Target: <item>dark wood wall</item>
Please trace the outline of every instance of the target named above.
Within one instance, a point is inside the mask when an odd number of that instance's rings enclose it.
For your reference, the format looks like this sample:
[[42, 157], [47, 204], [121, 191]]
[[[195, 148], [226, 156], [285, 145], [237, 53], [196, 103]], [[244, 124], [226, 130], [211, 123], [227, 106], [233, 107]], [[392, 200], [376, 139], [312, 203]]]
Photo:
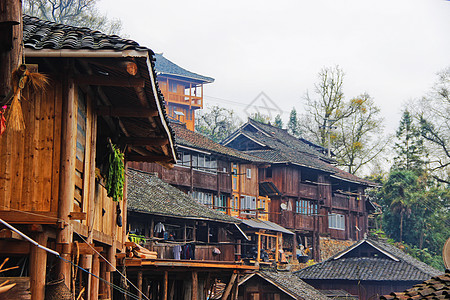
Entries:
[[319, 290], [344, 290], [355, 296], [358, 296], [360, 300], [378, 299], [382, 295], [387, 295], [393, 292], [400, 292], [410, 288], [414, 285], [420, 283], [419, 281], [362, 281], [340, 280], [303, 280], [314, 287]]

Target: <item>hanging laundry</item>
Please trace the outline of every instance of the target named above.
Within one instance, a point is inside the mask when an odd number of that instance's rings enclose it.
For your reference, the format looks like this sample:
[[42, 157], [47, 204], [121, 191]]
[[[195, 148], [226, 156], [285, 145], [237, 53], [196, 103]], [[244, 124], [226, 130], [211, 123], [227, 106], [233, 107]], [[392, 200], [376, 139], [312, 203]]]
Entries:
[[159, 222], [155, 225], [154, 230], [155, 234], [156, 232], [157, 237], [164, 237], [165, 227], [163, 223]]
[[181, 258], [182, 249], [181, 245], [176, 245], [173, 247], [173, 251], [174, 259], [180, 260]]

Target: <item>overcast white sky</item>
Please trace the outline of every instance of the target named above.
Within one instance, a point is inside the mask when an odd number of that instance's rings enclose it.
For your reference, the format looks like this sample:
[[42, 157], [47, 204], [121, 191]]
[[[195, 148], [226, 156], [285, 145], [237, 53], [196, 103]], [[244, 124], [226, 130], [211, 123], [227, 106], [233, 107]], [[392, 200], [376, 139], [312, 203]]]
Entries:
[[300, 112], [303, 108], [303, 96], [307, 90], [313, 91], [319, 70], [326, 66], [339, 65], [346, 73], [344, 91], [347, 99], [368, 92], [382, 110], [388, 129], [392, 132], [398, 125], [402, 104], [407, 100], [423, 96], [435, 81], [435, 73], [450, 65], [450, 1], [442, 0], [296, 0], [261, 1], [247, 0], [235, 1], [187, 0], [101, 0], [99, 8], [110, 17], [120, 18], [123, 23], [123, 30], [129, 37], [159, 53], [184, 68], [197, 73], [215, 78], [215, 82], [205, 86], [205, 104], [226, 106], [242, 112], [260, 92], [265, 92], [284, 112], [283, 117], [286, 121], [293, 106]]

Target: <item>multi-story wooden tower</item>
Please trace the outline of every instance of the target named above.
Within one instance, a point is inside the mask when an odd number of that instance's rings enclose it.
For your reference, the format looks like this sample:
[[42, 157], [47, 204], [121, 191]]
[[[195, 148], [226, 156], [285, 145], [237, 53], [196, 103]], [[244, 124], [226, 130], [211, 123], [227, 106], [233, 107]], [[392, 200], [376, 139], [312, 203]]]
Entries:
[[200, 75], [186, 70], [165, 58], [162, 54], [156, 54], [156, 66], [157, 76], [160, 88], [164, 96], [166, 104], [166, 108], [169, 118], [185, 123], [187, 128], [192, 131], [194, 131], [195, 121], [195, 110], [203, 108], [203, 85], [214, 81], [213, 78]]

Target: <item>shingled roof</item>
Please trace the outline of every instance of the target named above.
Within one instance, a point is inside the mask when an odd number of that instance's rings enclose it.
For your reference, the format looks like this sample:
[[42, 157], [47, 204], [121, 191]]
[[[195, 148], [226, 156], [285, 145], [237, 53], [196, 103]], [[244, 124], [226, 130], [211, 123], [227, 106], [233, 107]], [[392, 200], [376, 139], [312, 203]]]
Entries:
[[263, 160], [255, 156], [250, 155], [241, 151], [239, 151], [229, 147], [226, 147], [210, 139], [199, 133], [188, 130], [184, 124], [180, 124], [172, 122], [171, 125], [176, 135], [176, 142], [178, 146], [184, 146], [214, 153], [220, 155], [227, 156], [231, 158], [249, 162], [263, 162]]
[[236, 147], [233, 144], [239, 137], [253, 141], [254, 145], [258, 145], [255, 149], [247, 150], [242, 152], [256, 156], [270, 163], [289, 163], [301, 166], [319, 170], [329, 173], [340, 179], [367, 185], [374, 185], [374, 184], [342, 170], [331, 164], [333, 161], [317, 149], [323, 149], [305, 140], [294, 137], [285, 130], [263, 123], [250, 119], [249, 118], [248, 122], [222, 142], [225, 146]]
[[327, 300], [328, 298], [322, 293], [300, 279], [295, 275], [291, 272], [281, 272], [275, 271], [261, 270], [253, 274], [243, 278], [239, 284], [239, 285], [243, 285], [248, 280], [254, 276], [258, 276], [272, 284], [277, 287], [284, 292], [289, 295], [294, 299], [303, 300]]
[[163, 54], [158, 54], [158, 52], [155, 56], [156, 60], [156, 68], [158, 75], [168, 75], [181, 78], [179, 79], [188, 79], [196, 81], [199, 83], [210, 83], [214, 82], [214, 78], [209, 77], [197, 74], [189, 71], [181, 67], [164, 57]]
[[408, 289], [403, 292], [392, 292], [391, 294], [382, 296], [379, 298], [382, 300], [394, 300], [413, 299], [411, 300], [420, 299], [450, 299], [450, 270], [447, 269], [444, 274], [434, 277], [414, 286], [413, 288]]
[[[122, 38], [116, 35], [108, 35], [88, 28], [71, 26], [43, 20], [31, 16], [23, 15], [23, 41], [25, 49], [25, 56], [31, 58], [40, 58], [44, 57], [58, 59], [70, 57], [84, 60], [95, 74], [103, 76], [106, 81], [112, 77], [127, 79], [130, 75], [125, 71], [118, 71], [116, 64], [123, 62], [132, 58], [136, 63], [138, 68], [138, 74], [144, 81], [143, 93], [137, 91], [132, 87], [102, 86], [103, 91], [107, 96], [111, 106], [147, 107], [158, 112], [158, 116], [153, 118], [143, 118], [121, 117], [122, 124], [132, 138], [151, 138], [156, 134], [169, 140], [169, 144], [161, 146], [167, 148], [161, 151], [154, 147], [157, 156], [166, 156], [170, 158], [168, 163], [176, 163], [176, 155], [174, 146], [173, 133], [168, 125], [168, 118], [165, 111], [163, 96], [159, 89], [156, 79], [154, 60], [154, 53], [151, 49], [139, 45], [136, 41]], [[111, 59], [106, 63], [99, 63], [98, 59]], [[140, 100], [146, 98], [146, 103]]]
[[[340, 253], [320, 263], [305, 268], [295, 273], [303, 280], [344, 280], [379, 281], [421, 281], [440, 274], [441, 272], [410, 256], [394, 246], [382, 241], [373, 239], [366, 239], [356, 243]], [[363, 247], [370, 250], [372, 255], [363, 256], [358, 254], [358, 249]]]
[[127, 207], [128, 211], [144, 213], [156, 215], [182, 218], [189, 219], [206, 220], [230, 223], [241, 223], [238, 219], [207, 207], [198, 203], [191, 197], [180, 190], [161, 180], [155, 174], [133, 169], [128, 169]]

